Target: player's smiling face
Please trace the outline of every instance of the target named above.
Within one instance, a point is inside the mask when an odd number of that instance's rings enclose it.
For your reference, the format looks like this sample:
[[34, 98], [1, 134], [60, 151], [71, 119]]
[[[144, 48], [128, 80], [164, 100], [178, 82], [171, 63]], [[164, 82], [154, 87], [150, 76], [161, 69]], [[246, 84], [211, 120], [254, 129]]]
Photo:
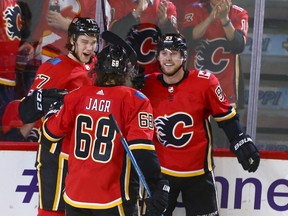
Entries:
[[77, 38], [75, 50], [77, 55], [82, 63], [86, 63], [89, 62], [90, 59], [92, 55], [93, 55], [97, 45], [97, 40], [96, 36], [82, 35], [81, 35]]
[[175, 74], [181, 67], [183, 62], [183, 58], [181, 55], [180, 51], [176, 50], [172, 50], [164, 49], [165, 50], [161, 50], [159, 53], [158, 59], [161, 67], [164, 74], [170, 76]]

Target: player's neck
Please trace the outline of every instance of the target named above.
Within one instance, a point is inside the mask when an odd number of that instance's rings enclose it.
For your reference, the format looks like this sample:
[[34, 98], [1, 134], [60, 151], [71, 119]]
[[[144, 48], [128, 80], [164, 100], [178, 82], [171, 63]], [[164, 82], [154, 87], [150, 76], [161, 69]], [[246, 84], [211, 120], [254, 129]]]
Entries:
[[71, 53], [69, 52], [67, 56], [69, 56], [67, 57], [75, 61], [76, 62], [80, 63], [81, 64], [85, 64], [78, 59]]
[[183, 79], [185, 72], [183, 69], [183, 67], [181, 67], [177, 72], [172, 75], [163, 74], [163, 79], [166, 84], [174, 84], [178, 83]]

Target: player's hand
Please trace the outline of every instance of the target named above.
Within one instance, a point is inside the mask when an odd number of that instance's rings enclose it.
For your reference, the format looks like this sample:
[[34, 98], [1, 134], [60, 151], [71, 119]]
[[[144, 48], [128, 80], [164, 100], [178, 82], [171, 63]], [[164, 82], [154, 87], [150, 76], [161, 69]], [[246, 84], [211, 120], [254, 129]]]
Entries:
[[[64, 89], [57, 89], [54, 88], [50, 89], [42, 89], [42, 103], [43, 109], [45, 113], [49, 111], [51, 109], [51, 105], [55, 102], [58, 102], [62, 104], [64, 96], [68, 93], [68, 91]], [[39, 89], [38, 91], [40, 91]]]
[[60, 89], [51, 88], [53, 89], [44, 89], [34, 90], [32, 94], [32, 95], [26, 97], [20, 102], [19, 107], [19, 115], [23, 123], [32, 123], [38, 120], [42, 117], [49, 111], [51, 104], [52, 104], [57, 101], [62, 102], [64, 97], [68, 92], [68, 91], [64, 89], [58, 90]]
[[156, 188], [152, 194], [152, 196], [151, 198], [147, 200], [146, 205], [147, 203], [147, 208], [146, 215], [149, 216], [159, 216], [163, 214], [168, 206], [168, 200], [170, 188], [169, 184], [167, 180], [160, 180], [158, 183]]
[[167, 20], [168, 19], [167, 12], [168, 2], [163, 0], [164, 1], [161, 1], [158, 7], [158, 22], [160, 25], [164, 24]]
[[254, 144], [252, 139], [249, 135], [243, 134], [238, 137], [238, 139], [233, 141], [230, 147], [231, 151], [237, 156], [238, 162], [242, 165], [243, 169], [248, 171], [249, 172], [255, 172], [257, 169], [259, 165], [260, 161], [260, 156], [259, 152], [257, 148]]

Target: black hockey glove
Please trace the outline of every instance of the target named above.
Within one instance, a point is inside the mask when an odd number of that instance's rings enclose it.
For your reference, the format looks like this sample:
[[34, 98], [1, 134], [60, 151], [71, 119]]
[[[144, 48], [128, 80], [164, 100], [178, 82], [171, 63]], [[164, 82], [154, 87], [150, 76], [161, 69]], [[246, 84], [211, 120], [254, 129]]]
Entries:
[[132, 80], [133, 89], [134, 88], [138, 90], [141, 90], [144, 86], [145, 81], [144, 80], [144, 72], [145, 68], [142, 66], [137, 66], [136, 70], [138, 70], [137, 74]]
[[60, 110], [62, 105], [63, 105], [63, 101], [57, 101], [55, 102], [50, 105], [50, 109], [49, 110], [44, 117], [45, 120], [51, 116], [56, 113]]
[[19, 108], [19, 113], [20, 117], [24, 124], [25, 123], [30, 123], [34, 122], [38, 120], [45, 115], [45, 114], [49, 109], [51, 104], [57, 101], [63, 102], [62, 101], [64, 97], [68, 92], [68, 91], [63, 89], [59, 90], [54, 88], [50, 89], [44, 89], [34, 90], [32, 94], [32, 95], [25, 97], [25, 99], [20, 103]]
[[249, 172], [255, 172], [257, 169], [259, 165], [260, 161], [260, 156], [259, 152], [257, 148], [254, 144], [252, 139], [249, 135], [243, 134], [242, 134], [237, 138], [239, 139], [235, 140], [231, 143], [230, 150], [237, 156], [238, 162], [242, 165], [243, 169], [248, 171]]
[[148, 216], [161, 216], [168, 206], [168, 200], [170, 188], [169, 184], [167, 180], [160, 180], [157, 184], [156, 188], [155, 189], [152, 194], [152, 197], [146, 200], [147, 209], [145, 215]]

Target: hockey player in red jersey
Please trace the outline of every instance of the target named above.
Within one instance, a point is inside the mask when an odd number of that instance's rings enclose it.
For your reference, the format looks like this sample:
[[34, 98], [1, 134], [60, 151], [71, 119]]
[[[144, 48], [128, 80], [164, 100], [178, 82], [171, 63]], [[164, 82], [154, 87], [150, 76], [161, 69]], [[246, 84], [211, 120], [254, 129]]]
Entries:
[[[240, 65], [240, 54], [244, 49], [246, 44], [248, 28], [248, 14], [246, 10], [237, 6], [232, 4], [231, 0], [203, 0], [198, 4], [187, 4], [185, 7], [185, 14], [182, 23], [181, 31], [189, 43], [188, 46], [190, 51], [188, 55], [189, 69], [196, 69], [209, 71], [215, 75], [218, 79], [229, 103], [235, 107], [239, 108], [243, 107], [244, 99], [243, 74], [241, 74]], [[222, 130], [219, 130], [214, 120], [212, 120], [211, 124], [214, 137], [213, 144], [218, 147], [226, 147], [230, 144]]]
[[192, 216], [201, 215], [219, 215], [217, 203], [213, 172], [213, 150], [211, 132], [211, 128], [209, 122], [209, 118], [213, 116], [219, 127], [223, 129], [231, 144], [230, 149], [237, 157], [243, 168], [249, 172], [254, 172], [257, 170], [260, 160], [259, 152], [253, 142], [249, 135], [245, 134], [240, 125], [237, 112], [228, 102], [222, 90], [218, 80], [212, 73], [199, 70], [185, 70], [185, 65], [187, 57], [187, 49], [186, 42], [183, 36], [179, 34], [167, 34], [159, 41], [157, 56], [161, 69], [162, 73], [156, 73], [147, 75], [143, 92], [150, 100], [153, 108], [155, 128], [154, 141], [162, 172], [169, 181], [171, 189], [169, 196], [169, 205], [164, 215], [171, 216], [176, 204], [180, 191], [186, 211], [186, 215]]
[[[96, 51], [99, 35], [99, 27], [94, 19], [86, 18], [74, 18], [68, 29], [68, 41], [66, 46], [69, 51], [69, 54], [54, 58], [41, 65], [37, 73], [33, 84], [31, 88], [37, 89], [42, 88], [55, 88], [55, 87], [71, 91], [81, 86], [92, 85], [92, 78], [88, 76], [88, 74], [92, 68], [95, 60], [94, 52]], [[54, 144], [54, 150], [61, 149], [62, 151], [60, 155], [59, 154], [51, 155], [49, 151], [40, 144], [38, 149], [37, 166], [38, 171], [39, 189], [40, 199], [38, 216], [57, 215], [64, 215], [64, 203], [62, 195], [63, 195], [65, 177], [67, 173], [67, 166], [68, 150], [61, 148], [60, 143]], [[68, 136], [60, 142], [69, 143], [69, 136]]]
[[98, 54], [98, 60], [95, 66], [96, 80], [93, 86], [84, 86], [66, 95], [64, 99], [64, 103], [59, 112], [46, 119], [41, 128], [41, 138], [40, 142], [43, 147], [50, 149], [53, 145], [67, 135], [71, 135], [70, 143], [62, 143], [69, 146], [69, 156], [68, 165], [69, 173], [66, 178], [64, 197], [66, 204], [66, 216], [115, 215], [124, 215], [121, 196], [129, 198], [129, 179], [131, 167], [131, 163], [124, 150], [119, 137], [109, 118], [110, 113], [114, 115], [128, 143], [129, 147], [133, 153], [150, 187], [152, 194], [150, 209], [154, 215], [161, 215], [167, 206], [168, 200], [167, 182], [162, 176], [159, 163], [152, 140], [153, 134], [153, 121], [152, 108], [150, 102], [141, 92], [126, 86], [131, 84], [131, 80], [135, 75], [134, 67], [136, 62], [136, 55], [132, 48], [128, 49], [111, 43]]
[[[63, 91], [56, 91], [47, 90], [52, 88], [57, 89], [64, 89], [71, 91], [82, 86], [93, 85], [93, 80], [89, 76], [89, 72], [93, 69], [96, 58], [95, 53], [97, 49], [99, 34], [99, 27], [94, 19], [77, 17], [73, 19], [68, 29], [68, 38], [66, 47], [69, 51], [69, 55], [61, 55], [55, 58], [49, 60], [41, 65], [38, 70], [30, 91], [30, 95], [24, 98], [19, 105], [19, 111], [20, 119], [25, 123], [24, 128], [28, 125], [34, 125], [34, 122], [42, 117], [49, 108], [50, 103], [45, 103], [49, 106], [37, 106], [39, 100], [47, 100], [47, 96], [56, 96], [60, 97]], [[64, 181], [67, 171], [67, 161], [68, 155], [66, 150], [61, 148], [60, 144], [54, 143], [54, 151], [58, 151], [62, 150], [61, 154], [51, 155], [49, 151], [40, 144], [39, 145], [37, 155], [37, 163], [39, 187], [39, 201], [38, 216], [64, 216], [64, 201], [62, 196], [64, 188]], [[69, 135], [60, 142], [69, 142]], [[36, 106], [36, 110], [29, 108]]]

